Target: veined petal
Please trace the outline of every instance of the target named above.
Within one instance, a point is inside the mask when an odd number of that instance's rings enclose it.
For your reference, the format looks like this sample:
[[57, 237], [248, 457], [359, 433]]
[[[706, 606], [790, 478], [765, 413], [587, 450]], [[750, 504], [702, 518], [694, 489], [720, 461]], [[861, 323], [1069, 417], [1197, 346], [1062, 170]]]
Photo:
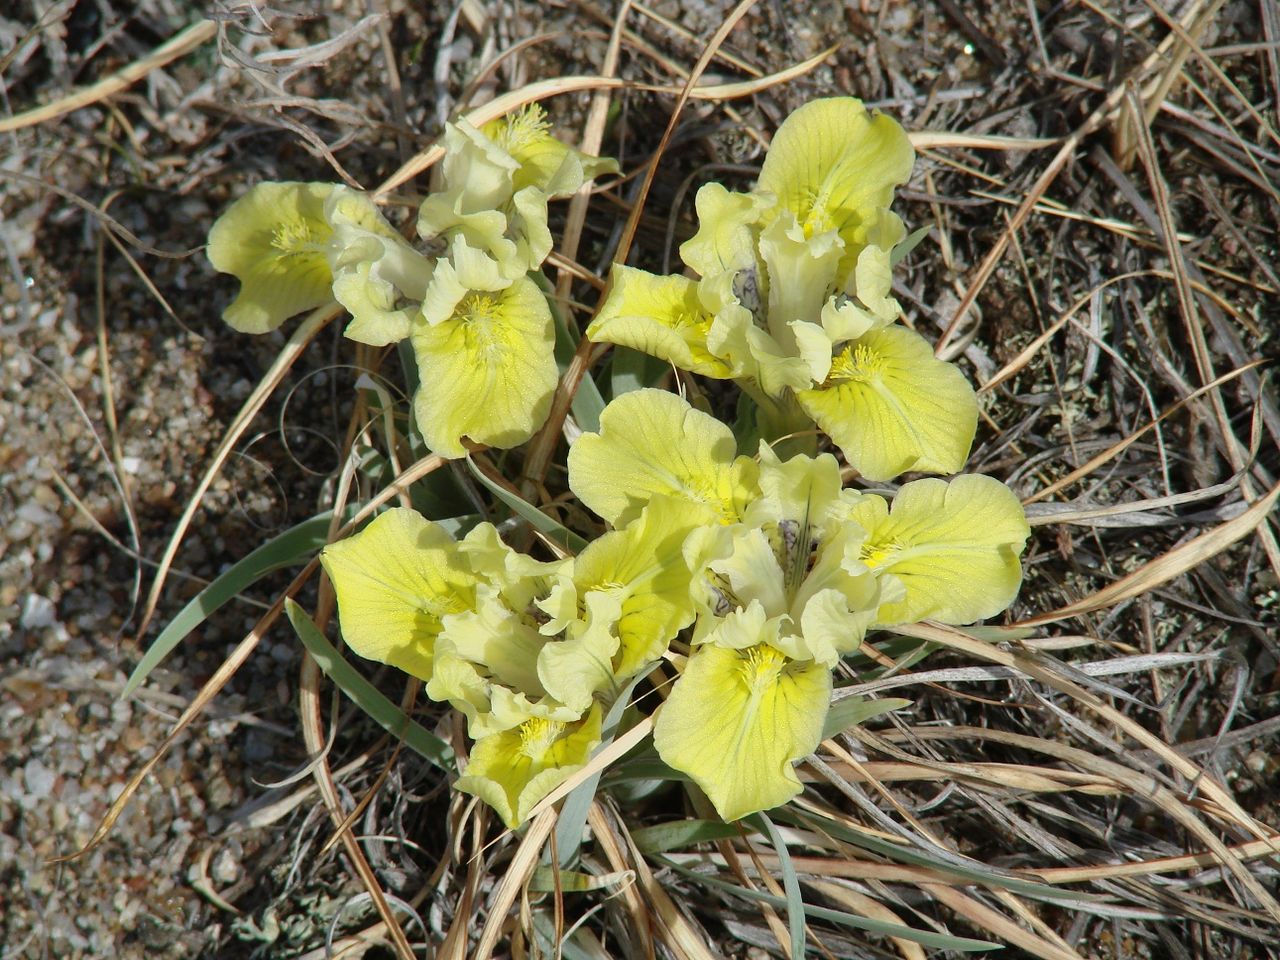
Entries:
[[[757, 189], [775, 195], [779, 210], [792, 211], [808, 236], [835, 229], [846, 245], [838, 272], [841, 277], [849, 275], [874, 231], [877, 241], [884, 240], [882, 217], [892, 201], [894, 188], [908, 180], [915, 154], [904, 131], [895, 120], [880, 114], [869, 114], [861, 102], [848, 97], [814, 100], [793, 112], [777, 130], [762, 168]], [[883, 245], [890, 249], [897, 240]]]
[[750, 286], [755, 295], [742, 298], [745, 306], [753, 310], [762, 305], [768, 293], [766, 275], [757, 251], [759, 225], [772, 200], [757, 193], [732, 192], [713, 180], [703, 185], [696, 194], [695, 205], [699, 227], [696, 234], [680, 246], [681, 260], [705, 279], [731, 274], [735, 283], [740, 274], [750, 274], [749, 278], [741, 282], [740, 287]]
[[881, 497], [869, 496], [854, 510], [854, 519], [869, 532], [858, 556], [878, 577], [896, 578], [906, 590], [903, 599], [881, 605], [876, 620], [889, 625], [928, 618], [961, 625], [1002, 612], [1015, 599], [1022, 579], [1020, 556], [1030, 531], [1020, 501], [1002, 482], [983, 475], [963, 475], [949, 482], [928, 478], [904, 484], [887, 510]]
[[538, 286], [527, 277], [520, 277], [503, 290], [491, 293], [473, 291], [463, 296], [448, 318], [436, 324], [418, 321], [411, 335], [420, 375], [420, 386], [413, 403], [416, 421], [430, 450], [447, 457], [462, 457], [466, 451], [462, 438], [504, 449], [526, 442], [547, 418], [558, 377], [553, 352], [554, 329], [551, 312]]
[[792, 661], [768, 644], [738, 650], [706, 643], [694, 652], [655, 722], [654, 743], [662, 759], [672, 767], [688, 774], [705, 792], [723, 819], [732, 820], [785, 803], [802, 790], [792, 765], [814, 750], [820, 741], [831, 690], [831, 671], [815, 663]]
[[661, 495], [647, 504], [641, 516], [620, 530], [611, 531], [593, 541], [575, 558], [574, 579], [590, 613], [593, 596], [606, 593], [618, 600], [618, 616], [614, 626], [619, 642], [612, 669], [616, 682], [621, 684], [660, 658], [677, 633], [692, 622], [694, 611], [690, 595], [691, 577], [681, 549], [689, 534], [706, 520], [705, 511], [697, 505]]
[[872, 480], [887, 480], [910, 470], [951, 474], [963, 468], [976, 430], [977, 402], [971, 386], [956, 366], [936, 358], [924, 338], [906, 328], [894, 326], [875, 330], [846, 346], [834, 359], [828, 379], [821, 387], [797, 393], [799, 404], [843, 452], [850, 465]]
[[239, 293], [222, 317], [233, 329], [248, 333], [263, 333], [274, 329], [290, 316], [331, 302], [332, 275], [329, 260], [333, 231], [325, 216], [325, 202], [335, 185], [326, 183], [268, 182], [257, 184], [225, 210], [209, 231], [207, 256], [216, 270], [236, 276], [242, 282]]
[[395, 508], [378, 515], [361, 533], [326, 546], [320, 557], [337, 595], [340, 628], [347, 645], [360, 656], [386, 663], [427, 681], [431, 678], [434, 647], [445, 616], [474, 608], [477, 580], [457, 551], [457, 545], [443, 529], [409, 509]]
[[663, 360], [685, 370], [720, 379], [732, 377], [735, 373], [728, 363], [708, 350], [707, 334], [714, 318], [699, 302], [696, 282], [681, 276], [656, 276], [645, 271], [616, 264], [612, 270], [609, 296], [587, 330], [587, 336], [595, 342], [607, 342], [627, 346]]
[[602, 411], [600, 433], [583, 433], [570, 448], [568, 459], [570, 487], [585, 505], [618, 528], [633, 520], [651, 499], [660, 495], [682, 498], [702, 507], [708, 522], [728, 522], [738, 517], [746, 501], [754, 494], [755, 466], [747, 457], [733, 458], [737, 447], [730, 428], [709, 415], [697, 411], [677, 395], [654, 389], [639, 389], [616, 398]]
[[594, 705], [583, 720], [569, 724], [537, 718], [529, 720], [516, 728], [486, 737], [475, 744], [465, 774], [455, 784], [457, 789], [479, 797], [495, 809], [508, 828], [515, 829], [525, 820], [534, 806], [567, 778], [586, 764], [593, 750], [600, 742], [601, 716], [599, 707]]

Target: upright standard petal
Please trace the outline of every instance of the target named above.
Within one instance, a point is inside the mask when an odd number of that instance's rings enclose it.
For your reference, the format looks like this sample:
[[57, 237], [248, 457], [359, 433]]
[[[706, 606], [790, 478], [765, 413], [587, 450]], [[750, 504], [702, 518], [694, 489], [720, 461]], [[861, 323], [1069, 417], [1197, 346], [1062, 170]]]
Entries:
[[715, 317], [700, 304], [696, 282], [681, 276], [657, 276], [642, 270], [615, 264], [611, 276], [609, 295], [587, 330], [587, 335], [593, 342], [607, 342], [629, 347], [659, 358], [681, 369], [719, 379], [731, 378], [736, 372], [728, 362], [708, 350], [707, 335]]
[[375, 346], [386, 346], [409, 336], [412, 319], [419, 309], [433, 274], [433, 262], [414, 249], [386, 220], [366, 193], [336, 185], [325, 205], [326, 216], [334, 232], [331, 259], [333, 274], [333, 295], [353, 317], [344, 334], [350, 339]]
[[696, 194], [695, 203], [699, 229], [680, 249], [681, 260], [705, 279], [712, 279], [730, 273], [735, 293], [749, 310], [756, 311], [762, 306], [768, 293], [766, 276], [758, 251], [759, 224], [772, 200], [757, 193], [731, 192], [715, 181], [703, 185]]
[[880, 114], [869, 114], [861, 102], [848, 97], [814, 100], [791, 113], [775, 134], [761, 171], [757, 189], [773, 194], [778, 200], [777, 211], [792, 211], [808, 236], [835, 229], [845, 244], [838, 275], [848, 277], [853, 271], [861, 251], [873, 237], [889, 250], [901, 237], [901, 222], [886, 234], [886, 219], [897, 220], [888, 210], [895, 187], [907, 182], [914, 160], [914, 152], [904, 130], [895, 120]]
[[612, 628], [619, 640], [611, 667], [612, 679], [620, 685], [660, 658], [677, 633], [693, 621], [694, 611], [690, 595], [691, 577], [681, 550], [687, 536], [705, 519], [705, 513], [694, 504], [660, 496], [647, 505], [641, 517], [620, 530], [611, 531], [593, 541], [575, 558], [574, 580], [589, 612], [595, 596], [608, 595], [617, 603], [617, 616]]
[[237, 331], [256, 334], [273, 330], [291, 316], [330, 303], [332, 276], [329, 259], [333, 231], [325, 216], [325, 202], [335, 185], [326, 183], [266, 182], [255, 186], [226, 209], [209, 231], [207, 256], [216, 270], [236, 276], [242, 282], [238, 296], [223, 313], [223, 319]]
[[870, 480], [888, 480], [908, 470], [950, 474], [964, 467], [976, 430], [977, 402], [971, 385], [956, 366], [936, 358], [924, 338], [906, 328], [894, 326], [874, 330], [846, 345], [834, 359], [827, 380], [819, 387], [796, 394], [800, 405], [843, 452], [850, 465]]
[[465, 293], [447, 319], [434, 324], [418, 319], [411, 335], [421, 381], [414, 403], [415, 419], [429, 448], [442, 456], [459, 458], [467, 453], [462, 438], [500, 448], [511, 448], [529, 439], [547, 418], [558, 377], [553, 351], [554, 331], [551, 310], [537, 285], [527, 277], [520, 277], [502, 291]]
[[339, 622], [345, 643], [358, 655], [394, 666], [424, 680], [431, 679], [435, 643], [445, 616], [474, 608], [477, 579], [458, 552], [456, 542], [441, 528], [410, 509], [396, 508], [379, 515], [360, 533], [325, 547], [320, 558], [337, 594]]
[[746, 457], [735, 458], [736, 444], [729, 426], [695, 409], [677, 395], [649, 388], [626, 393], [610, 402], [601, 415], [600, 433], [585, 433], [571, 446], [568, 458], [570, 488], [585, 505], [618, 528], [635, 519], [654, 496], [672, 496], [702, 507], [708, 522], [728, 522], [737, 519], [746, 501], [754, 495], [755, 465]]
[[509, 829], [515, 829], [526, 820], [533, 806], [588, 762], [592, 751], [600, 743], [601, 715], [598, 705], [594, 705], [583, 719], [573, 724], [533, 717], [513, 729], [485, 737], [474, 745], [465, 773], [455, 784], [457, 789], [477, 796], [494, 808]]
[[880, 496], [867, 496], [854, 508], [853, 519], [869, 532], [858, 557], [878, 576], [896, 578], [905, 590], [905, 598], [880, 606], [876, 619], [886, 626], [928, 618], [954, 624], [969, 623], [1002, 612], [1016, 597], [1022, 578], [1020, 556], [1030, 532], [1021, 503], [1008, 487], [994, 478], [976, 474], [960, 476], [949, 482], [929, 478], [902, 485], [889, 510]]
[[711, 642], [696, 649], [657, 718], [653, 741], [664, 762], [689, 775], [705, 792], [723, 819], [731, 820], [780, 805], [802, 790], [792, 765], [814, 750], [820, 741], [831, 690], [831, 671], [815, 663], [790, 660], [767, 643], [734, 650]]

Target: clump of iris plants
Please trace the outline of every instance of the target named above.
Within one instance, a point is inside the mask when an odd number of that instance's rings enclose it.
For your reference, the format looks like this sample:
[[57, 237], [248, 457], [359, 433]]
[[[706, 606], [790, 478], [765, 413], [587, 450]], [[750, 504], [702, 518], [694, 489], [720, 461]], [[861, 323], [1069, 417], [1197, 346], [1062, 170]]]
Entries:
[[[653, 745], [664, 764], [685, 775], [727, 821], [784, 804], [802, 789], [794, 767], [821, 742], [838, 665], [871, 631], [928, 619], [958, 626], [998, 615], [1014, 600], [1022, 579], [1020, 556], [1029, 532], [1021, 504], [1004, 483], [963, 471], [977, 427], [977, 400], [965, 376], [904, 323], [891, 283], [907, 233], [891, 202], [913, 167], [913, 151], [901, 126], [848, 97], [811, 101], [778, 129], [754, 189], [740, 193], [709, 182], [696, 194], [697, 232], [679, 249], [686, 271], [664, 277], [617, 263], [586, 337], [636, 350], [694, 375], [737, 383], [742, 399], [736, 429], [673, 392], [643, 387], [613, 396], [590, 429], [568, 429], [567, 479], [570, 495], [608, 527], [578, 530], [585, 545], [566, 556], [535, 556], [517, 549], [488, 521], [455, 532], [407, 507], [388, 508], [350, 538], [326, 546], [320, 559], [336, 591], [340, 631], [351, 651], [422, 679], [428, 697], [459, 710], [474, 744], [454, 786], [483, 800], [512, 828], [589, 760], [602, 741], [603, 718], [646, 677], [652, 686]], [[445, 130], [442, 186], [420, 204], [414, 242], [393, 228], [370, 196], [342, 185], [264, 182], [233, 204], [210, 230], [209, 255], [214, 266], [241, 279], [241, 292], [223, 316], [239, 331], [264, 333], [296, 314], [337, 300], [350, 315], [346, 337], [375, 347], [408, 341], [416, 386], [411, 417], [427, 449], [443, 458], [463, 458], [471, 445], [510, 450], [528, 442], [547, 420], [560, 375], [555, 356], [555, 307], [538, 276], [553, 244], [547, 205], [618, 167], [564, 145], [536, 106], [478, 129], [462, 120]], [[854, 474], [884, 484], [907, 472], [942, 475], [903, 482], [890, 497], [845, 483]]]

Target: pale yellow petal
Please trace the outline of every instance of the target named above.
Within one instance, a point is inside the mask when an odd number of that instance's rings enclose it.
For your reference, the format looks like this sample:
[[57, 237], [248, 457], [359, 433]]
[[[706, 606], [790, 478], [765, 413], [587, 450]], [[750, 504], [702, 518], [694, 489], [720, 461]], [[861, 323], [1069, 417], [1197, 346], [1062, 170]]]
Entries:
[[874, 330], [850, 344], [833, 360], [831, 372], [823, 386], [797, 393], [799, 403], [844, 454], [849, 463], [870, 480], [888, 480], [906, 471], [950, 473], [960, 470], [968, 456], [976, 429], [977, 401], [970, 383], [956, 366], [937, 359], [923, 337], [903, 327], [895, 326]]

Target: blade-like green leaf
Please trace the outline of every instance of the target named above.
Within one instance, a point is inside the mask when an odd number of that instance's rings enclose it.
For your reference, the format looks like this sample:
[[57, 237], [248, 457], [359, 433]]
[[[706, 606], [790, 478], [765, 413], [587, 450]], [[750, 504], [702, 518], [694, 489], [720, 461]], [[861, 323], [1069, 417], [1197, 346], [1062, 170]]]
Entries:
[[[281, 568], [297, 564], [310, 557], [325, 545], [332, 512], [327, 511], [309, 519], [278, 535], [260, 546], [222, 573], [186, 605], [165, 628], [149, 647], [129, 678], [121, 696], [126, 699], [142, 684], [150, 673], [179, 644], [221, 606], [265, 575]], [[350, 507], [344, 518], [354, 515], [356, 507]]]
[[910, 705], [914, 701], [897, 698], [867, 699], [855, 696], [848, 696], [833, 702], [829, 710], [825, 721], [822, 735], [824, 740], [852, 727], [863, 723], [875, 717]]
[[798, 878], [788, 850], [779, 832], [770, 819], [762, 812], [749, 819], [760, 821], [765, 828], [779, 861], [779, 868], [782, 875], [786, 904], [788, 925], [791, 941], [791, 958], [802, 958], [806, 951], [806, 905], [803, 901]]
[[682, 849], [701, 843], [740, 836], [743, 828], [749, 828], [750, 823], [730, 824], [717, 820], [690, 819], [670, 822], [632, 830], [630, 836], [641, 853], [654, 854], [676, 849]]
[[[972, 952], [1000, 949], [1001, 945], [996, 943], [923, 931], [903, 925], [808, 904], [804, 904], [804, 911], [812, 919], [823, 919], [842, 926], [868, 931], [880, 935], [914, 941], [922, 945], [961, 952]], [[679, 864], [663, 860], [668, 866], [695, 882], [718, 889], [747, 900], [767, 903], [776, 908], [787, 908], [787, 900], [761, 891], [750, 890], [689, 869]]]
[[615, 398], [625, 393], [648, 387], [655, 387], [670, 370], [670, 366], [659, 359], [628, 347], [615, 345], [610, 352], [610, 384], [612, 395]]
[[350, 665], [315, 626], [304, 609], [291, 599], [286, 601], [286, 612], [299, 638], [325, 674], [364, 712], [394, 736], [402, 738], [407, 746], [439, 768], [451, 773], [456, 771], [455, 756], [450, 746], [410, 718]]
[[[572, 791], [563, 802], [556, 826], [556, 848], [559, 864], [565, 866], [573, 861], [581, 845], [590, 807], [595, 797], [602, 771], [590, 777]], [[601, 743], [593, 753], [597, 753], [613, 742], [635, 687], [643, 677], [643, 673], [636, 676], [617, 696], [607, 713], [602, 725]]]
[[472, 472], [479, 481], [519, 516], [575, 554], [585, 548], [587, 541], [523, 499], [490, 480], [475, 464], [468, 454], [467, 462]]
[[926, 238], [932, 229], [932, 224], [917, 229], [907, 236], [894, 247], [890, 254], [890, 266], [894, 267], [913, 251], [918, 244]]

